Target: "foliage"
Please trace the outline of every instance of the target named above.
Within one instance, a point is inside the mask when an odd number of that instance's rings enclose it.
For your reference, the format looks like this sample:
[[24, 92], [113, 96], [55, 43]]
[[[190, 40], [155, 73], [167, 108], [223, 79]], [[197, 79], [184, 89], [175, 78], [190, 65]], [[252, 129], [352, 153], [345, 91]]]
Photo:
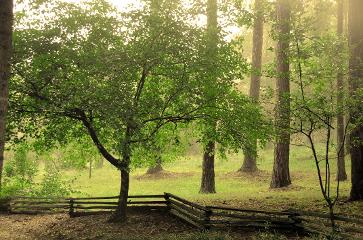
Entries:
[[13, 196], [17, 195], [30, 196], [68, 196], [71, 192], [71, 187], [69, 181], [62, 180], [59, 171], [55, 169], [55, 167], [49, 163], [45, 162], [46, 166], [44, 176], [41, 176], [39, 181], [40, 164], [38, 157], [30, 156], [31, 151], [34, 150], [30, 147], [30, 143], [24, 142], [17, 145], [13, 148], [14, 152], [14, 157], [6, 162], [4, 170], [5, 175], [4, 186], [0, 194], [2, 196]]
[[72, 181], [67, 181], [63, 180], [61, 176], [62, 176], [60, 172], [51, 167], [47, 167], [44, 175], [40, 183], [36, 184], [36, 188], [32, 190], [32, 195], [36, 196], [61, 197], [69, 196], [72, 192], [72, 188], [71, 185]]
[[28, 157], [29, 147], [25, 142], [16, 146], [14, 150], [14, 157], [6, 163], [4, 170], [5, 175], [4, 182], [5, 182], [4, 187], [4, 194], [10, 194], [8, 195], [17, 194], [25, 194], [27, 189], [31, 188], [38, 170], [38, 164], [35, 159], [32, 159]]
[[[249, 142], [257, 138], [264, 140], [269, 136], [269, 122], [265, 120], [260, 108], [235, 90], [234, 81], [241, 78], [246, 69], [246, 64], [234, 49], [233, 44], [221, 40], [219, 44], [218, 55], [214, 63], [216, 70], [211, 72], [205, 65], [205, 37], [203, 29], [190, 22], [197, 17], [181, 8], [179, 1], [161, 1], [160, 11], [157, 17], [151, 16], [148, 8], [123, 13], [119, 13], [105, 1], [87, 1], [83, 6], [55, 1], [41, 13], [34, 10], [22, 17], [28, 21], [23, 25], [16, 26], [14, 36], [15, 49], [14, 66], [15, 75], [11, 83], [10, 99], [11, 103], [9, 129], [15, 132], [21, 132], [36, 139], [40, 146], [49, 147], [67, 143], [72, 139], [93, 134], [92, 140], [98, 148], [116, 157], [126, 152], [124, 144], [131, 145], [131, 153], [150, 151], [157, 139], [176, 138], [168, 129], [194, 121], [202, 122], [211, 119], [218, 122], [216, 134], [212, 137], [223, 146], [235, 149], [243, 148], [249, 150]], [[39, 20], [42, 15], [50, 16], [44, 21]], [[210, 78], [218, 79], [217, 83], [211, 84]], [[112, 161], [116, 167], [121, 167], [116, 161]], [[216, 99], [206, 98], [214, 95]], [[209, 103], [218, 102], [216, 106]], [[58, 12], [56, 16], [51, 12]]]
[[59, 152], [61, 155], [59, 159], [59, 164], [62, 169], [82, 169], [93, 163], [97, 164], [102, 157], [99, 153], [97, 149], [94, 145], [87, 141], [88, 139], [80, 138], [75, 141], [71, 141], [66, 145], [59, 149]]

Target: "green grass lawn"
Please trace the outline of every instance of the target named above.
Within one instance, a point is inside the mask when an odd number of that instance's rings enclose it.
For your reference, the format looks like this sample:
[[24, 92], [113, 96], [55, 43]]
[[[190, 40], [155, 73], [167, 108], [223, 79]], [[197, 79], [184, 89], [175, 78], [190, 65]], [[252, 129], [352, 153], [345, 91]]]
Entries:
[[[159, 194], [165, 192], [170, 192], [180, 196], [206, 204], [226, 204], [241, 207], [270, 209], [287, 208], [307, 208], [312, 209], [324, 207], [324, 202], [320, 191], [315, 164], [308, 149], [303, 147], [292, 147], [290, 158], [290, 168], [292, 180], [292, 185], [287, 188], [274, 190], [269, 188], [273, 161], [273, 149], [268, 149], [261, 151], [258, 161], [259, 173], [255, 174], [237, 174], [236, 172], [242, 163], [243, 154], [230, 154], [227, 159], [217, 158], [215, 165], [217, 194], [199, 194], [202, 156], [195, 154], [188, 157], [183, 157], [176, 161], [163, 165], [166, 171], [170, 172], [170, 176], [162, 177], [145, 177], [146, 168], [134, 169], [131, 174], [130, 194]], [[120, 184], [120, 174], [116, 169], [106, 163], [103, 168], [93, 169], [92, 178], [88, 178], [88, 170], [78, 171], [66, 171], [64, 176], [76, 177], [73, 186], [75, 196], [103, 196], [118, 195]], [[340, 183], [340, 196], [344, 201], [349, 196], [350, 180]], [[349, 204], [349, 211], [358, 213], [363, 211], [363, 203]], [[335, 177], [336, 167], [334, 158], [332, 162], [332, 183], [335, 191]], [[350, 165], [349, 158], [347, 158], [347, 170], [349, 174]]]

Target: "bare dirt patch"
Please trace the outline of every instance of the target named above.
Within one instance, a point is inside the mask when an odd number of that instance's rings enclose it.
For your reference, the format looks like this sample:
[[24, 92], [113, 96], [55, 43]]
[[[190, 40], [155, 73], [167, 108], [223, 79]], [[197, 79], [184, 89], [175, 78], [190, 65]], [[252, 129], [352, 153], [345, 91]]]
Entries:
[[146, 213], [134, 213], [130, 214], [128, 221], [124, 223], [111, 223], [108, 221], [110, 217], [109, 213], [71, 218], [66, 214], [40, 215], [0, 215], [0, 239], [4, 240], [11, 239], [17, 240], [24, 239], [37, 239], [41, 240], [45, 239], [50, 240], [54, 239], [58, 240], [85, 239], [143, 239], [147, 236], [151, 238], [163, 234], [187, 234], [195, 231], [195, 229], [177, 219], [171, 217], [166, 213], [158, 212]]
[[258, 170], [254, 172], [240, 172], [242, 171], [230, 172], [225, 174], [220, 177], [223, 179], [229, 179], [227, 178], [239, 179], [245, 181], [264, 181], [262, 182], [270, 181], [271, 175], [271, 173], [267, 171], [259, 170]]
[[161, 171], [156, 173], [150, 174], [146, 174], [148, 173], [139, 176], [135, 176], [135, 179], [140, 180], [150, 180], [159, 179], [176, 178], [181, 178], [186, 177], [193, 176], [193, 173], [182, 173], [172, 172], [164, 170]]
[[108, 221], [111, 215], [108, 213], [71, 218], [66, 214], [40, 215], [25, 215], [21, 214], [15, 215], [10, 215], [6, 214], [0, 215], [0, 240], [73, 240], [77, 239], [100, 240], [146, 240], [150, 239], [165, 240], [194, 240], [199, 239], [222, 240], [230, 240], [237, 239], [242, 240], [253, 239], [253, 232], [247, 231], [235, 231], [231, 232], [225, 231], [212, 231], [203, 233], [187, 224], [171, 216], [167, 212], [137, 213], [131, 212], [128, 221], [124, 223], [111, 223]]

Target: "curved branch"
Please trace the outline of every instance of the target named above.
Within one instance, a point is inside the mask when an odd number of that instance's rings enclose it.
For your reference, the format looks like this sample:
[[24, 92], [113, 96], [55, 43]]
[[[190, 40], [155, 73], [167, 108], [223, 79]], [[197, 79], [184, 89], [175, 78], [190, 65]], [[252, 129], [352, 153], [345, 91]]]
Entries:
[[123, 169], [127, 166], [122, 161], [116, 158], [111, 154], [109, 152], [103, 145], [99, 139], [96, 131], [88, 120], [86, 115], [83, 111], [79, 110], [76, 110], [78, 117], [78, 118], [83, 124], [86, 128], [93, 142], [102, 156], [109, 162], [114, 166], [119, 169]]

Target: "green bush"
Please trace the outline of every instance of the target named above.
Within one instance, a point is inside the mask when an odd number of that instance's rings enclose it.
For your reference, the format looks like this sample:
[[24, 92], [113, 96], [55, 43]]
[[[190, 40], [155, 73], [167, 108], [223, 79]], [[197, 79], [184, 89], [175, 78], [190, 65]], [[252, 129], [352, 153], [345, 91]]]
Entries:
[[14, 155], [13, 159], [9, 160], [6, 164], [4, 168], [5, 182], [10, 183], [9, 189], [17, 189], [24, 189], [33, 183], [33, 180], [37, 173], [38, 165], [36, 161], [28, 157], [29, 148], [26, 143], [21, 143], [15, 148]]
[[56, 170], [52, 168], [46, 168], [46, 172], [42, 180], [37, 186], [34, 190], [33, 194], [37, 196], [57, 197], [68, 196], [72, 193], [71, 186], [69, 182], [63, 180], [61, 177], [60, 173]]
[[54, 166], [50, 164], [46, 164], [44, 175], [39, 182], [34, 181], [38, 173], [38, 162], [33, 158], [29, 156], [30, 147], [25, 143], [21, 143], [14, 148], [14, 157], [6, 162], [4, 169], [4, 179], [2, 188], [0, 192], [0, 198], [5, 198], [18, 195], [25, 196], [40, 196], [44, 197], [63, 196], [68, 196], [71, 192], [71, 188], [70, 183], [62, 179], [60, 173], [56, 170]]

